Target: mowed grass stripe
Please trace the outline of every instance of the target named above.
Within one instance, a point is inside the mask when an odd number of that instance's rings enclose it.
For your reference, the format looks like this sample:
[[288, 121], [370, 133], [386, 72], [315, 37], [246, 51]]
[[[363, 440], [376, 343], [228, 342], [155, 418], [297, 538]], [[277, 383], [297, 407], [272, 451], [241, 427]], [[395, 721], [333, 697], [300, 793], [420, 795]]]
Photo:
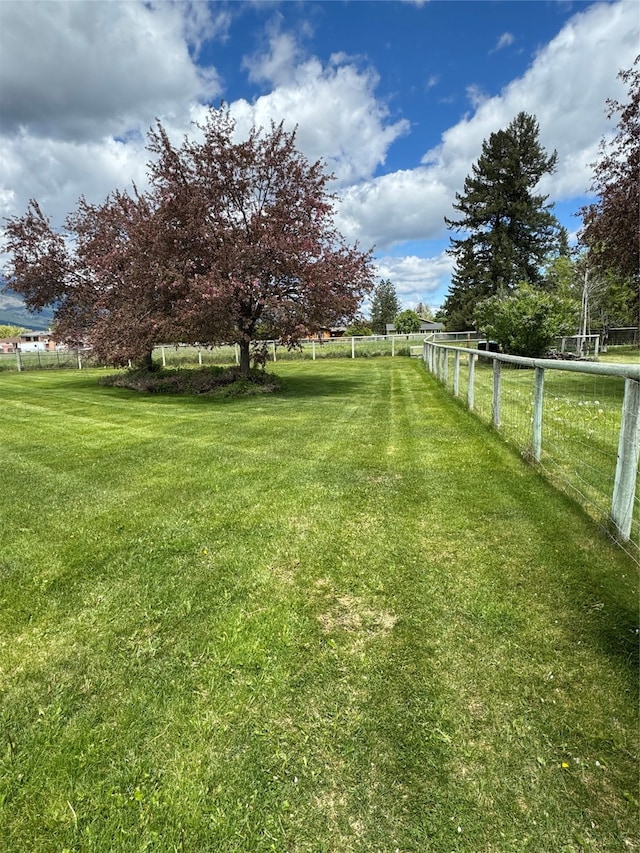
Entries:
[[242, 400], [144, 397], [95, 385], [97, 373], [2, 375], [0, 421], [5, 481], [16, 484], [1, 520], [0, 675], [5, 745], [0, 772], [0, 835], [7, 850], [414, 851], [629, 850], [636, 845], [637, 577], [632, 563], [599, 534], [582, 512], [554, 490], [441, 391], [417, 362], [399, 359], [277, 364], [286, 388], [281, 394]]

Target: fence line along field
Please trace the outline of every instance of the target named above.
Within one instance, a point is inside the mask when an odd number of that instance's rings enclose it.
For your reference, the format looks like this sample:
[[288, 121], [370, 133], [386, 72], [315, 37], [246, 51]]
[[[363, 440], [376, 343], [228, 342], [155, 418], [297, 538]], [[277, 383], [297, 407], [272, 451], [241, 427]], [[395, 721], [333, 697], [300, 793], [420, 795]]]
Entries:
[[[598, 523], [608, 529], [614, 521], [611, 532], [637, 561], [640, 557], [640, 490], [637, 485], [640, 444], [640, 417], [637, 387], [640, 375], [636, 350], [621, 352], [619, 359], [607, 353], [595, 367], [590, 363], [535, 360], [539, 367], [534, 367], [531, 360], [485, 353], [449, 345], [426, 343], [425, 358], [432, 370], [455, 397], [459, 398], [485, 422], [498, 428], [502, 436], [526, 456], [533, 459], [552, 480], [577, 498]], [[623, 413], [626, 417], [625, 440], [621, 442]], [[628, 496], [621, 488], [622, 475], [626, 475]], [[606, 375], [595, 370], [609, 371]]]
[[570, 498], [555, 490], [490, 430], [446, 396], [418, 358], [348, 359], [276, 363], [283, 391], [244, 399], [148, 395], [97, 385], [103, 370], [13, 372], [0, 375], [4, 483], [12, 485], [0, 516], [0, 675], [1, 679], [0, 834], [3, 849], [35, 851], [186, 851], [326, 853], [535, 851], [630, 850], [637, 848], [637, 569]]
[[[296, 348], [289, 349], [278, 341], [266, 341], [267, 358], [270, 362], [293, 360], [319, 360], [330, 358], [392, 356], [410, 355], [412, 346], [420, 347], [425, 334], [410, 334], [408, 335], [370, 336], [302, 340]], [[64, 368], [71, 369], [98, 366], [98, 362], [89, 349], [58, 349], [50, 351], [41, 350], [22, 352], [0, 353], [0, 371]], [[153, 353], [154, 362], [165, 367], [185, 367], [238, 364], [240, 357], [238, 345], [196, 346], [179, 344], [155, 346]]]

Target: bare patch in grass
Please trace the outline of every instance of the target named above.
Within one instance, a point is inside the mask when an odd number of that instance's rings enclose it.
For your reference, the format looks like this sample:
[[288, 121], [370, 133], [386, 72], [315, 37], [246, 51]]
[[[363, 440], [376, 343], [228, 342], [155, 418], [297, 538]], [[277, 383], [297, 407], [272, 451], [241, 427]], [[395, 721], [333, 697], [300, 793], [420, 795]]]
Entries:
[[376, 636], [387, 635], [396, 623], [396, 616], [386, 611], [376, 611], [367, 606], [361, 596], [343, 595], [334, 599], [327, 610], [317, 616], [324, 634], [329, 634], [342, 631], [348, 634], [354, 634], [363, 640], [363, 635], [371, 637]]
[[297, 573], [300, 567], [300, 559], [293, 559], [268, 567], [271, 573], [278, 581], [287, 586], [293, 585]]

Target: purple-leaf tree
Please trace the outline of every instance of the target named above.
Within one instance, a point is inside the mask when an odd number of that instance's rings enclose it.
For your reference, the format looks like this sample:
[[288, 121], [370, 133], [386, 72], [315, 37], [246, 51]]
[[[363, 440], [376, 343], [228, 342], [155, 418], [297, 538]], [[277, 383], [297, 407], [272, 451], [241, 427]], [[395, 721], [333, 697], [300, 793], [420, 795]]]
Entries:
[[319, 328], [349, 322], [373, 286], [372, 254], [347, 245], [333, 224], [333, 200], [321, 162], [310, 164], [296, 148], [294, 134], [273, 123], [269, 131], [252, 128], [246, 140], [235, 140], [235, 126], [226, 110], [211, 110], [198, 131], [198, 139], [185, 138], [179, 146], [174, 145], [160, 122], [149, 134], [149, 191], [115, 192], [101, 205], [94, 206], [81, 199], [75, 212], [68, 217], [63, 235], [54, 230], [34, 200], [25, 215], [7, 222], [5, 247], [9, 254], [9, 286], [22, 295], [31, 310], [54, 305], [55, 332], [68, 341], [89, 343], [102, 358], [114, 364], [150, 365], [152, 348], [159, 343], [238, 343], [242, 374], [249, 373], [252, 344], [268, 333], [290, 346]]

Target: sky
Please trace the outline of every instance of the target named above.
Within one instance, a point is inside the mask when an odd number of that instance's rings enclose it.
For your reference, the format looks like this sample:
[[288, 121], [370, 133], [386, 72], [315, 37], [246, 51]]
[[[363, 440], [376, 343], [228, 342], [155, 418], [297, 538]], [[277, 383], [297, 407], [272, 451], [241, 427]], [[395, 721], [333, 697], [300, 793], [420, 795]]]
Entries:
[[640, 49], [640, 2], [569, 2], [565, 0], [448, 0], [378, 0], [191, 2], [121, 2], [117, 0], [0, 0], [0, 219], [22, 215], [33, 197], [58, 228], [82, 197], [99, 204], [114, 189], [146, 186], [146, 133], [158, 117], [175, 140], [194, 133], [208, 106], [228, 105], [241, 136], [252, 125], [269, 126], [271, 119], [297, 131], [297, 145], [310, 161], [321, 159], [334, 176], [335, 222], [348, 242], [373, 249], [377, 277], [391, 280], [405, 309], [420, 302], [438, 308], [447, 294], [452, 268], [445, 217], [456, 217], [452, 206], [485, 141], [523, 110], [538, 118], [542, 146], [558, 153], [557, 171], [539, 184], [560, 220], [574, 237], [582, 221], [575, 214], [588, 198], [600, 141], [614, 132], [616, 122], [607, 119], [606, 98], [627, 99], [618, 71], [631, 67]]

